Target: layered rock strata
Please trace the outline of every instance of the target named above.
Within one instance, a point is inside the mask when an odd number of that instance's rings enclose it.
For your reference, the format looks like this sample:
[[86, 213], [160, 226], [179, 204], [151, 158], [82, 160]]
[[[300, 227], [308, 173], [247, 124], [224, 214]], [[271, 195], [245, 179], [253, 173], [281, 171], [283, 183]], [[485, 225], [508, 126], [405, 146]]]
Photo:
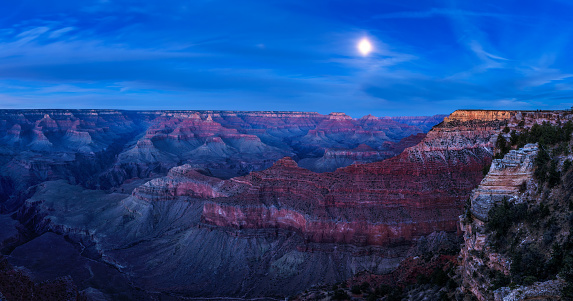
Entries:
[[[421, 128], [387, 119], [370, 116], [354, 119], [343, 113], [332, 113], [328, 115], [322, 115], [315, 113], [289, 112], [247, 112], [192, 111], [188, 112], [169, 112], [158, 117], [134, 146], [119, 156], [119, 164], [146, 164], [150, 166], [159, 165], [163, 171], [178, 165], [183, 162], [198, 168], [208, 169], [213, 175], [226, 178], [268, 168], [277, 160], [285, 156], [308, 161], [304, 166], [315, 171], [332, 171], [339, 167], [347, 166], [355, 162], [370, 162], [387, 158], [398, 154], [406, 147], [412, 146], [415, 141], [406, 139], [403, 143], [398, 143], [401, 139], [422, 132]], [[357, 157], [352, 150], [361, 145], [366, 145], [372, 148], [372, 154]], [[437, 122], [433, 116], [421, 124], [428, 125]], [[335, 149], [340, 150], [336, 159], [332, 159], [331, 152]]]
[[519, 150], [512, 150], [501, 159], [493, 160], [487, 176], [483, 179], [478, 187], [472, 191], [471, 199], [471, 211], [472, 215], [482, 221], [487, 221], [489, 210], [496, 204], [500, 204], [503, 199], [510, 199], [516, 197], [520, 192], [520, 187], [526, 187], [527, 183], [531, 178], [533, 174], [534, 165], [534, 159], [538, 150], [537, 144], [528, 144]]
[[510, 260], [502, 255], [493, 251], [486, 243], [488, 234], [485, 230], [485, 223], [490, 209], [496, 204], [500, 204], [504, 199], [514, 202], [522, 201], [520, 197], [523, 191], [519, 191], [523, 182], [531, 184], [534, 169], [533, 162], [537, 154], [538, 148], [536, 144], [528, 144], [522, 149], [510, 151], [503, 159], [493, 160], [490, 170], [480, 184], [472, 193], [470, 201], [472, 205], [469, 209], [472, 214], [472, 218], [469, 222], [462, 217], [461, 226], [464, 233], [464, 245], [460, 253], [462, 259], [461, 268], [464, 287], [480, 300], [493, 300], [493, 293], [490, 289], [491, 283], [479, 280], [482, 278], [476, 276], [482, 273], [484, 267], [508, 275], [510, 268]]
[[[258, 112], [211, 111], [131, 111], [109, 110], [0, 110], [0, 200], [7, 200], [15, 197], [14, 193], [42, 181], [62, 179], [96, 189], [109, 189], [120, 185], [128, 179], [163, 177], [171, 168], [184, 164], [189, 164], [217, 177], [228, 178], [267, 168], [283, 156], [292, 156], [298, 160], [309, 158], [315, 161], [325, 157], [315, 169], [322, 171], [331, 170], [357, 162], [368, 162], [393, 156], [416, 142], [406, 139], [404, 143], [399, 143], [400, 139], [423, 132], [419, 127], [371, 116], [368, 120], [354, 119], [342, 113], [323, 115], [317, 113], [268, 111]], [[351, 151], [361, 144], [370, 145], [373, 154], [357, 156]], [[334, 148], [341, 149], [334, 160], [326, 151]], [[438, 121], [433, 117], [420, 124], [428, 125]]]
[[[496, 136], [507, 122], [489, 118], [484, 121], [467, 118], [464, 114], [452, 114], [449, 121], [435, 127], [418, 145], [408, 148], [399, 156], [376, 163], [352, 165], [332, 172], [319, 174], [300, 168], [291, 158], [283, 158], [266, 170], [216, 183], [201, 180], [209, 190], [208, 195], [213, 195], [203, 208], [202, 220], [206, 223], [218, 226], [239, 229], [281, 228], [295, 231], [311, 242], [352, 244], [357, 245], [379, 245], [384, 246], [409, 243], [418, 238], [436, 231], [457, 232], [457, 222], [465, 199], [482, 178], [482, 168], [490, 163]], [[157, 182], [163, 182], [166, 188], [173, 180], [168, 177]], [[194, 195], [206, 190], [202, 188], [187, 194]], [[183, 181], [196, 182], [199, 178], [191, 177]]]

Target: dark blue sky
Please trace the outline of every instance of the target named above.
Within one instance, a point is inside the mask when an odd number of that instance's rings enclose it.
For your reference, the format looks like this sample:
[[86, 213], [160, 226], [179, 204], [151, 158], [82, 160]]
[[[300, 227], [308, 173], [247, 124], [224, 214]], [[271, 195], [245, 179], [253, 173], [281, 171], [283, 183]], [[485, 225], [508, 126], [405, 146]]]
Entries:
[[[450, 112], [459, 108], [550, 109], [570, 108], [573, 103], [573, 1], [554, 1], [350, 1], [298, 0], [293, 1], [197, 0], [190, 1], [174, 0], [149, 1], [139, 0], [20, 0], [0, 2], [0, 108], [72, 108], [294, 110], [328, 112], [341, 111], [357, 117], [371, 113], [377, 116], [394, 115], [425, 115]], [[373, 42], [374, 52], [364, 58], [357, 50], [355, 45], [365, 36]]]

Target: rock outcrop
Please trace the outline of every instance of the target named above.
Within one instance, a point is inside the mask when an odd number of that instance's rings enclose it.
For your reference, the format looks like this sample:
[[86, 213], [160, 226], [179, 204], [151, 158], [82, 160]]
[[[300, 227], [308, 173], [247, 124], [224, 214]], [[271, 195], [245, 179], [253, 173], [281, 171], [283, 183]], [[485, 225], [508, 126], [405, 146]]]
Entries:
[[508, 120], [520, 112], [519, 111], [495, 110], [457, 110], [448, 116], [449, 117], [444, 118], [444, 122], [449, 122], [453, 121], [466, 122], [475, 120], [480, 121]]
[[[461, 265], [459, 270], [462, 280], [462, 291], [469, 292], [479, 300], [561, 300], [561, 289], [564, 284], [563, 280], [555, 276], [561, 267], [554, 266], [559, 259], [554, 252], [566, 245], [569, 238], [569, 229], [567, 205], [570, 188], [547, 184], [535, 176], [537, 170], [541, 168], [537, 155], [543, 151], [545, 156], [551, 156], [553, 173], [560, 177], [568, 173], [566, 161], [571, 157], [551, 150], [552, 145], [527, 144], [522, 148], [510, 151], [501, 159], [493, 160], [489, 171], [478, 187], [471, 194], [466, 212], [460, 218], [460, 226], [464, 234], [464, 244], [460, 253]], [[570, 111], [506, 111], [498, 112], [488, 111], [483, 113], [472, 111], [456, 113], [445, 119], [447, 123], [453, 117], [463, 120], [472, 120], [476, 118], [505, 119], [506, 123], [503, 133], [497, 137], [513, 141], [521, 135], [529, 136], [528, 141], [543, 141], [542, 134], [531, 129], [536, 124], [541, 124], [566, 132], [564, 126], [571, 121], [573, 116]], [[570, 137], [563, 136], [559, 145], [570, 148]]]
[[521, 150], [513, 150], [502, 159], [493, 160], [490, 170], [480, 184], [472, 193], [470, 203], [471, 220], [467, 220], [467, 217], [462, 217], [461, 226], [464, 233], [464, 245], [460, 253], [462, 258], [461, 269], [464, 283], [463, 287], [468, 290], [480, 300], [493, 300], [493, 292], [490, 288], [491, 281], [483, 281], [483, 275], [481, 278], [476, 276], [483, 274], [483, 266], [508, 276], [510, 268], [510, 259], [505, 257], [494, 251], [486, 244], [488, 234], [485, 230], [485, 223], [490, 209], [496, 204], [500, 204], [504, 200], [511, 199], [515, 202], [524, 191], [519, 192], [521, 184], [531, 182], [533, 174], [533, 163], [538, 151], [537, 145], [529, 144]]
[[538, 148], [536, 144], [529, 144], [518, 150], [512, 150], [501, 159], [493, 160], [487, 176], [483, 179], [478, 187], [472, 191], [470, 208], [472, 215], [482, 221], [487, 221], [489, 210], [496, 204], [500, 204], [503, 199], [510, 199], [519, 195], [520, 190], [524, 190], [527, 186], [527, 182], [530, 181], [533, 175], [533, 162], [537, 154]]

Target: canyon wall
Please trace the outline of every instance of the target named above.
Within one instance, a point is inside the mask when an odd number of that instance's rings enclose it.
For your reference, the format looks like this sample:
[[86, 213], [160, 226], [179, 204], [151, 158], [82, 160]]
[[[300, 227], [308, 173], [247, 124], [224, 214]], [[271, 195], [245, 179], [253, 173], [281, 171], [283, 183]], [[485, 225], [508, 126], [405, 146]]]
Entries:
[[[205, 223], [233, 229], [289, 229], [301, 234], [307, 242], [389, 246], [410, 243], [435, 231], [457, 232], [458, 217], [469, 194], [483, 177], [482, 169], [491, 162], [496, 137], [507, 123], [505, 119], [487, 118], [483, 121], [469, 118], [464, 112], [456, 112], [443, 123], [435, 127], [416, 145], [407, 149], [398, 156], [379, 162], [364, 164], [356, 164], [330, 172], [318, 174], [300, 167], [290, 158], [283, 158], [268, 169], [214, 184], [191, 175], [188, 179], [177, 179], [178, 183], [204, 183], [195, 191], [186, 190], [187, 195], [205, 195], [208, 200], [203, 208], [202, 219]], [[173, 176], [156, 180], [155, 185], [172, 186]], [[160, 199], [162, 194], [150, 196], [149, 200]], [[179, 184], [189, 187], [197, 184]], [[207, 194], [204, 187], [209, 187]]]
[[520, 150], [513, 150], [502, 159], [493, 160], [490, 171], [480, 184], [472, 193], [470, 200], [470, 210], [472, 218], [468, 220], [462, 220], [461, 226], [464, 233], [464, 246], [461, 251], [462, 260], [461, 267], [465, 287], [480, 300], [493, 300], [493, 292], [490, 288], [492, 280], [484, 281], [475, 275], [480, 275], [484, 272], [483, 266], [495, 271], [499, 271], [505, 275], [509, 274], [511, 260], [494, 251], [486, 244], [487, 236], [484, 221], [487, 221], [488, 211], [496, 204], [500, 205], [505, 198], [516, 202], [525, 191], [519, 191], [523, 182], [531, 184], [533, 175], [533, 162], [539, 148], [535, 144], [531, 144]]
[[[318, 171], [329, 171], [358, 162], [371, 162], [384, 159], [398, 154], [405, 148], [414, 145], [418, 140], [405, 138], [425, 132], [422, 128], [388, 119], [373, 117], [354, 119], [342, 113], [323, 115], [317, 113], [295, 112], [171, 111], [71, 110], [0, 110], [0, 199], [7, 200], [14, 193], [32, 185], [48, 180], [65, 179], [72, 183], [98, 189], [109, 189], [120, 185], [127, 180], [137, 178], [152, 178], [165, 175], [171, 168], [184, 164], [189, 164], [207, 174], [227, 178], [267, 168], [283, 156], [291, 156], [298, 161], [307, 160], [305, 167]], [[417, 124], [426, 128], [440, 121], [438, 115], [424, 119], [419, 117]]]
[[[321, 282], [338, 282], [364, 270], [385, 274], [396, 267], [406, 251], [401, 239], [374, 233], [380, 231], [402, 231], [406, 237], [413, 231], [409, 226], [375, 225], [353, 220], [353, 228], [347, 233], [328, 220], [315, 219], [304, 237], [298, 227], [309, 218], [303, 210], [270, 206], [259, 211], [237, 211], [236, 225], [221, 227], [207, 221], [204, 211], [214, 205], [226, 210], [224, 202], [239, 196], [253, 200], [254, 208], [260, 204], [250, 181], [256, 181], [258, 171], [280, 181], [287, 176], [296, 179], [301, 172], [311, 178], [320, 174], [298, 167], [298, 163], [316, 171], [330, 171], [359, 162], [379, 161], [394, 156], [423, 139], [427, 129], [440, 122], [443, 116], [417, 117], [409, 123], [371, 116], [356, 119], [339, 112], [326, 115], [302, 112], [162, 111], [71, 110], [0, 110], [0, 192], [1, 198], [0, 245], [9, 262], [27, 270], [34, 279], [53, 279], [63, 273], [70, 274], [81, 293], [97, 298], [152, 300], [159, 298], [239, 296], [254, 297], [272, 295], [285, 296]], [[318, 206], [315, 213], [325, 216], [342, 215], [348, 208], [339, 207], [337, 212], [326, 212]], [[281, 188], [270, 188], [266, 195], [286, 195]], [[306, 189], [303, 194], [319, 196], [313, 189]], [[283, 173], [282, 168], [292, 168], [292, 173]], [[305, 189], [303, 180], [295, 189]], [[288, 182], [283, 189], [293, 190]]]

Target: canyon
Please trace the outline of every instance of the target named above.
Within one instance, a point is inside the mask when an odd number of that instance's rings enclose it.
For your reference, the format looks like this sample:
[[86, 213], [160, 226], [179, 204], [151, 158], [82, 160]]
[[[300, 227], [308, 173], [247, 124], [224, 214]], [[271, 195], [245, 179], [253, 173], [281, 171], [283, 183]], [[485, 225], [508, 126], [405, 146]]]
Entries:
[[[457, 110], [448, 116], [412, 117], [375, 117], [370, 115], [356, 119], [341, 113], [322, 114], [299, 112], [53, 110], [0, 110], [0, 191], [2, 231], [0, 249], [9, 263], [27, 271], [34, 281], [45, 281], [70, 274], [76, 288], [89, 299], [138, 299], [204, 297], [283, 298], [317, 285], [341, 282], [363, 272], [381, 275], [393, 272], [405, 260], [454, 241], [465, 232], [466, 247], [479, 241], [459, 218], [469, 197], [474, 218], [484, 218], [497, 199], [518, 191], [521, 184], [531, 176], [531, 167], [520, 169], [529, 151], [512, 151], [504, 161], [495, 160], [489, 172], [484, 173], [499, 150], [495, 147], [500, 135], [511, 136], [506, 129], [520, 131], [545, 121], [553, 123], [569, 121], [572, 116], [562, 111], [511, 111]], [[477, 296], [483, 293], [468, 281], [468, 291]], [[46, 245], [54, 246], [51, 252], [32, 252]], [[55, 260], [60, 249], [72, 259]]]

